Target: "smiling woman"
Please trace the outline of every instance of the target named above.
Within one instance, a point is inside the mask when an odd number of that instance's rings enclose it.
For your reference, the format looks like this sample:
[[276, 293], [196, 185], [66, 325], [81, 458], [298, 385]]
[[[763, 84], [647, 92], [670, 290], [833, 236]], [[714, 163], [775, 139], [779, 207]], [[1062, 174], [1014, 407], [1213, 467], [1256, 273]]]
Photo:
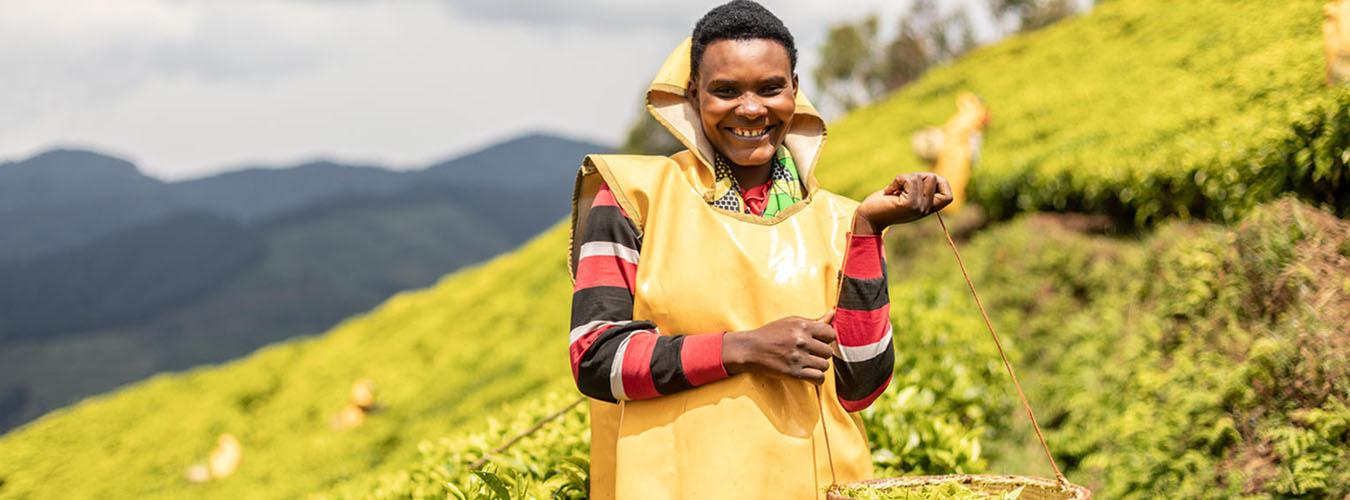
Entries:
[[591, 498], [822, 498], [828, 485], [870, 478], [871, 460], [858, 411], [868, 407], [888, 385], [894, 362], [880, 230], [939, 210], [952, 199], [944, 180], [931, 174], [902, 174], [860, 203], [820, 189], [812, 173], [826, 135], [822, 119], [798, 87], [794, 41], [779, 19], [754, 1], [738, 0], [713, 9], [695, 27], [693, 36], [668, 57], [648, 91], [649, 111], [688, 149], [669, 157], [588, 155], [578, 176], [574, 196], [570, 269], [574, 285], [569, 352], [577, 388], [591, 398]]
[[[750, 39], [746, 40], [720, 40], [705, 47], [702, 57], [707, 61], [700, 65], [705, 76], [697, 79], [698, 71], [690, 85], [689, 98], [700, 112], [704, 132], [716, 150], [739, 167], [737, 177], [744, 185], [756, 185], [754, 174], [758, 174], [760, 183], [767, 180], [768, 166], [787, 131], [783, 125], [791, 122], [796, 109], [795, 99], [798, 81], [792, 72], [791, 57], [783, 44], [775, 40]], [[698, 58], [698, 47], [693, 47], [694, 57]]]

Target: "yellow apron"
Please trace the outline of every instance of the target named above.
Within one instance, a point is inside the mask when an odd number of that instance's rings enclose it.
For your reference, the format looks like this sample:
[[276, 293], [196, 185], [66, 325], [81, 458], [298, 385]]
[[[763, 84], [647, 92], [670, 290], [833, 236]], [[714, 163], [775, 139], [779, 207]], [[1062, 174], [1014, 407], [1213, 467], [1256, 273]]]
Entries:
[[[672, 156], [594, 155], [587, 158], [578, 175], [573, 208], [573, 260], [577, 254], [575, 235], [585, 227], [588, 209], [602, 180], [643, 233], [635, 286], [633, 319], [653, 321], [663, 334], [695, 334], [750, 330], [786, 316], [820, 317], [836, 305], [855, 201], [819, 189], [812, 171], [824, 138], [824, 122], [799, 92], [797, 113], [785, 140], [807, 185], [807, 198], [769, 220], [710, 207], [714, 176], [708, 160], [711, 150], [701, 132], [695, 111], [682, 96], [688, 77], [688, 39], [667, 60], [648, 94], [649, 110], [690, 149]], [[675, 394], [617, 404], [591, 400], [591, 499], [731, 498], [822, 499], [827, 486], [871, 477], [871, 457], [860, 419], [839, 406], [831, 370], [822, 386], [777, 376], [744, 374]]]

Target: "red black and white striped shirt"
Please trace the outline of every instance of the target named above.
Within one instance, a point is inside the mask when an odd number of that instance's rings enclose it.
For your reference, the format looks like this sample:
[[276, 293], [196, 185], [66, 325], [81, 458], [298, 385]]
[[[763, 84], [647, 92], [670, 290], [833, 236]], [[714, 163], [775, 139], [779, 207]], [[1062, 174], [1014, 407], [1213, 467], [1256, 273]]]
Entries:
[[[595, 197], [582, 235], [575, 276], [569, 349], [572, 372], [579, 390], [589, 397], [610, 402], [649, 399], [728, 378], [722, 359], [723, 332], [688, 335], [662, 335], [651, 321], [634, 321], [632, 317], [636, 271], [640, 260], [641, 240], [635, 224], [617, 203], [608, 186], [602, 185]], [[849, 412], [859, 411], [870, 405], [890, 383], [894, 363], [887, 283], [880, 236], [852, 236], [845, 261], [843, 287], [833, 324], [838, 334], [834, 362], [836, 387], [841, 405]]]

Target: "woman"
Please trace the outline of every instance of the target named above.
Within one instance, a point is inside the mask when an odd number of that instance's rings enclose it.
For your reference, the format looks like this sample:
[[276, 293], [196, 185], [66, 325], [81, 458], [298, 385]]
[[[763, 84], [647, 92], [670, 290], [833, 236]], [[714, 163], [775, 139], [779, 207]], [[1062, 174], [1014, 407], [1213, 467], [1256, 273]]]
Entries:
[[714, 8], [697, 23], [693, 36], [668, 57], [648, 91], [648, 110], [689, 149], [668, 157], [597, 155], [587, 157], [578, 176], [573, 206], [571, 266], [575, 285], [569, 351], [577, 387], [592, 400], [591, 498], [817, 498], [831, 485], [870, 477], [870, 457], [858, 412], [870, 404], [889, 383], [893, 360], [880, 232], [890, 225], [919, 219], [951, 202], [947, 182], [932, 174], [903, 174], [860, 203], [819, 189], [812, 172], [825, 136], [823, 121], [798, 88], [794, 40], [779, 20], [757, 3], [739, 0]]

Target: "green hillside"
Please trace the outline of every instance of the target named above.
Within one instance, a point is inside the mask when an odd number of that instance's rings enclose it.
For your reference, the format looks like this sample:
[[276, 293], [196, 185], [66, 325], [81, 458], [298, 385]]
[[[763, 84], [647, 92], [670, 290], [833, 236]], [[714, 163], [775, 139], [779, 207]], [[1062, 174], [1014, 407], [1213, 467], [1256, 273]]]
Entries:
[[[989, 103], [994, 118], [974, 180], [974, 198], [1001, 222], [966, 236], [967, 261], [1049, 430], [1049, 439], [1071, 479], [1099, 490], [1101, 496], [1187, 496], [1214, 491], [1263, 495], [1337, 495], [1350, 491], [1350, 479], [1335, 466], [1350, 459], [1346, 338], [1336, 330], [1350, 308], [1350, 239], [1345, 221], [1290, 200], [1251, 209], [1288, 191], [1346, 216], [1350, 91], [1322, 86], [1319, 0], [1247, 2], [1114, 0], [1089, 15], [973, 53], [881, 102], [834, 123], [819, 176], [828, 189], [859, 198], [890, 175], [913, 169], [908, 134], [951, 114], [955, 92], [973, 88]], [[584, 457], [584, 419], [580, 412], [520, 443], [490, 467], [489, 485], [465, 467], [517, 430], [572, 400], [564, 349], [569, 300], [564, 229], [556, 226], [516, 252], [448, 277], [431, 289], [405, 293], [315, 339], [277, 345], [239, 362], [155, 379], [61, 410], [0, 438], [0, 497], [295, 497], [314, 492], [329, 497], [444, 497], [454, 491], [488, 494], [493, 486], [545, 492], [583, 485], [574, 456]], [[880, 473], [999, 471], [1046, 474], [1008, 395], [1005, 378], [932, 220], [893, 232], [889, 243], [898, 376], [881, 401], [865, 414]], [[244, 462], [235, 477], [196, 486], [183, 480], [184, 468], [203, 460], [220, 432], [233, 432], [244, 442]], [[374, 378], [383, 408], [358, 430], [339, 432], [327, 427], [353, 379]], [[1084, 234], [1112, 222], [1141, 223], [1143, 233]], [[1167, 220], [1178, 215], [1240, 224], [1225, 226]], [[1026, 214], [1035, 211], [1084, 211], [1105, 216]], [[930, 326], [926, 334], [900, 334], [916, 322]]]
[[910, 135], [921, 127], [942, 124], [954, 111], [953, 99], [959, 91], [974, 90], [990, 107], [991, 121], [972, 181], [972, 198], [998, 218], [1029, 210], [1105, 212], [1125, 221], [1145, 223], [1174, 215], [1234, 221], [1245, 209], [1289, 191], [1350, 216], [1350, 154], [1350, 88], [1326, 89], [1319, 1], [1105, 1], [1085, 17], [975, 51], [950, 66], [935, 70], [877, 105], [862, 109], [831, 125], [821, 177], [825, 185], [854, 194], [870, 189], [878, 172], [922, 164], [910, 150]]

